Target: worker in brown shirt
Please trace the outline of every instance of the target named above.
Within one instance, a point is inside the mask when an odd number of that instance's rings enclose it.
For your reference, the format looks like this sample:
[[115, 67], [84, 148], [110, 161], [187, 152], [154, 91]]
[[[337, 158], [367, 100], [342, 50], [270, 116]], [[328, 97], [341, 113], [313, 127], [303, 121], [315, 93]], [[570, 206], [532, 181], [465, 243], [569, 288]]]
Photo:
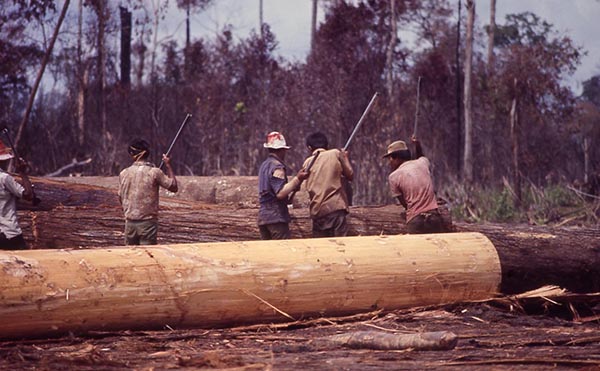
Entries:
[[178, 188], [177, 181], [171, 166], [169, 157], [163, 154], [163, 161], [166, 167], [168, 176], [148, 160], [150, 152], [148, 143], [142, 139], [136, 139], [130, 144], [128, 151], [134, 161], [132, 165], [121, 172], [119, 176], [119, 188], [118, 195], [123, 208], [125, 219], [125, 245], [152, 245], [157, 244], [159, 197], [159, 186], [173, 192], [177, 192]]
[[310, 157], [305, 160], [303, 168], [307, 168], [308, 164], [319, 154], [313, 164], [310, 172], [311, 176], [306, 179], [304, 187], [308, 193], [310, 201], [310, 214], [313, 224], [313, 237], [334, 237], [347, 236], [348, 226], [346, 218], [349, 211], [348, 195], [343, 184], [343, 177], [348, 181], [352, 181], [353, 171], [346, 151], [337, 149], [328, 149], [328, 139], [323, 133], [317, 132], [307, 136], [306, 144], [311, 153]]

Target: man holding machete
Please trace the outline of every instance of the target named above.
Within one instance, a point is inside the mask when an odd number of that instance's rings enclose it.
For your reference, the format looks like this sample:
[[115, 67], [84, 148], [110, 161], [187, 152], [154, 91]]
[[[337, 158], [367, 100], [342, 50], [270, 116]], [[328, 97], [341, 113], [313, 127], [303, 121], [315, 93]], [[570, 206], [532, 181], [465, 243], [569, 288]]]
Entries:
[[292, 170], [284, 163], [286, 153], [289, 148], [283, 135], [276, 131], [267, 134], [266, 141], [263, 145], [269, 152], [268, 158], [264, 160], [260, 167], [258, 176], [259, 180], [259, 200], [260, 206], [258, 216], [258, 223], [260, 234], [262, 240], [288, 239], [292, 236], [289, 229], [289, 224], [291, 220], [288, 208], [288, 204], [291, 200], [292, 196], [302, 183], [308, 176], [308, 169], [301, 169], [298, 173], [292, 180], [288, 182], [287, 172]]
[[149, 161], [150, 149], [148, 143], [142, 139], [134, 139], [128, 147], [128, 152], [134, 161], [132, 165], [120, 172], [119, 179], [119, 189], [118, 194], [125, 216], [125, 245], [157, 245], [159, 198], [159, 186], [175, 193], [179, 190], [177, 181], [170, 163], [170, 159], [165, 153], [161, 158], [166, 167], [168, 176], [164, 174], [162, 170]]
[[348, 156], [348, 152], [344, 149], [328, 149], [328, 140], [324, 133], [317, 132], [309, 135], [306, 140], [306, 144], [312, 155], [304, 161], [304, 168], [314, 160], [311, 172], [313, 176], [309, 177], [305, 184], [305, 188], [308, 193], [310, 201], [309, 209], [312, 222], [312, 232], [314, 238], [325, 237], [341, 237], [346, 236], [348, 231], [347, 216], [349, 209], [348, 195], [343, 184], [343, 178], [351, 182], [354, 174]]
[[424, 156], [421, 145], [414, 134], [410, 140], [416, 146], [415, 159], [411, 159], [411, 152], [404, 141], [399, 140], [393, 142], [387, 147], [387, 151], [382, 158], [387, 158], [392, 172], [389, 176], [389, 185], [392, 193], [406, 209], [406, 223], [409, 234], [443, 233], [447, 231], [438, 207], [434, 190], [430, 169], [431, 164], [428, 158]]

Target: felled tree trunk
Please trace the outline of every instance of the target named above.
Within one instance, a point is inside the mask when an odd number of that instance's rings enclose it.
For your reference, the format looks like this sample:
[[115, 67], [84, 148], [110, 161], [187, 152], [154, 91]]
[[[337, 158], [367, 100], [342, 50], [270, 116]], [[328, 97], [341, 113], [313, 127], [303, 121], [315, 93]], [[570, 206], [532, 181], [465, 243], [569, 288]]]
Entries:
[[450, 350], [454, 348], [458, 341], [458, 335], [448, 331], [429, 332], [410, 334], [393, 334], [375, 331], [358, 331], [349, 333], [335, 335], [320, 339], [315, 342], [317, 344], [330, 345], [336, 345], [358, 349], [395, 350], [409, 349], [422, 350]]
[[490, 241], [480, 233], [454, 233], [423, 236], [412, 235], [349, 237], [334, 239], [316, 239], [232, 242], [157, 246], [132, 248], [120, 247], [103, 249], [0, 251], [0, 338], [34, 337], [61, 334], [71, 331], [102, 330], [232, 326], [237, 324], [295, 320], [313, 316], [337, 316], [382, 309], [388, 310], [487, 299], [496, 296], [501, 277], [498, 255]]
[[[600, 292], [600, 230], [593, 228], [556, 228], [520, 225], [455, 223], [456, 230], [464, 232], [482, 232], [492, 241], [499, 254], [503, 273], [501, 291], [505, 293], [517, 293], [534, 289], [546, 285], [557, 285], [574, 292]], [[71, 184], [37, 177], [34, 182], [42, 203], [34, 208], [30, 206], [19, 213], [20, 221], [26, 240], [31, 248], [89, 248], [122, 245], [124, 222], [115, 189], [79, 184]], [[224, 205], [186, 201], [162, 193], [160, 215], [159, 244], [259, 240], [259, 233], [256, 224], [257, 208], [240, 208], [238, 203], [228, 203]], [[390, 205], [351, 207], [349, 236], [393, 235], [406, 233], [401, 207]], [[293, 208], [290, 226], [293, 238], [311, 238], [311, 221], [306, 208]], [[241, 193], [249, 192], [251, 182], [243, 178], [244, 184], [228, 182], [209, 181], [221, 187], [218, 192], [231, 195], [230, 199], [243, 199]], [[202, 179], [195, 183], [207, 187], [209, 180]]]

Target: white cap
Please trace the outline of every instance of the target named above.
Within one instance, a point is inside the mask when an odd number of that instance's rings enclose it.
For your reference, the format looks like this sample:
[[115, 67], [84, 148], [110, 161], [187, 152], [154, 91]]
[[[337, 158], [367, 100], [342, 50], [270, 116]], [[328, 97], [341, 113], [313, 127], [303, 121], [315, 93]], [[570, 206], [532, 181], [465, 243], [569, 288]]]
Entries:
[[283, 135], [276, 131], [272, 131], [274, 132], [269, 133], [266, 138], [266, 143], [263, 144], [264, 148], [279, 149], [288, 149], [291, 147], [287, 146], [286, 141]]

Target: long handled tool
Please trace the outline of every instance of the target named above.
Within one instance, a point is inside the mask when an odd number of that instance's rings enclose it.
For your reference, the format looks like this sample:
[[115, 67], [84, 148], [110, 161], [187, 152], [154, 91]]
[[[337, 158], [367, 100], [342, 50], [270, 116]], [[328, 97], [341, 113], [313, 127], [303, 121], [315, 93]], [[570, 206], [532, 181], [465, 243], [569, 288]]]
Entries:
[[[305, 170], [306, 172], [310, 172], [310, 168], [311, 169], [320, 153], [321, 152], [316, 152], [315, 154], [307, 166]], [[299, 190], [297, 189], [293, 191], [288, 198], [288, 202], [292, 203], [291, 202], [291, 201], [297, 192]]]
[[358, 130], [362, 124], [365, 118], [370, 110], [372, 106], [379, 94], [376, 92], [373, 96], [367, 107], [363, 113], [346, 143], [344, 147], [343, 146], [343, 150], [347, 150], [350, 144]]
[[[20, 157], [14, 145], [8, 128], [4, 127], [2, 130], [2, 132], [5, 136], [12, 151], [14, 156], [16, 157], [17, 161], [20, 161]], [[33, 196], [32, 203], [34, 206], [38, 205], [41, 201], [41, 199], [36, 196], [32, 184], [32, 190]]]
[[[185, 126], [189, 120], [192, 116], [189, 112], [186, 116], [174, 138], [169, 147], [166, 153], [167, 158], [170, 155], [171, 151], [182, 131]], [[161, 169], [164, 163], [164, 162], [161, 160], [159, 167]]]
[[415, 117], [413, 133], [413, 137], [417, 137], [418, 120], [419, 116], [419, 111], [420, 91], [421, 81], [422, 77], [420, 76], [418, 77], [417, 88], [416, 104]]

